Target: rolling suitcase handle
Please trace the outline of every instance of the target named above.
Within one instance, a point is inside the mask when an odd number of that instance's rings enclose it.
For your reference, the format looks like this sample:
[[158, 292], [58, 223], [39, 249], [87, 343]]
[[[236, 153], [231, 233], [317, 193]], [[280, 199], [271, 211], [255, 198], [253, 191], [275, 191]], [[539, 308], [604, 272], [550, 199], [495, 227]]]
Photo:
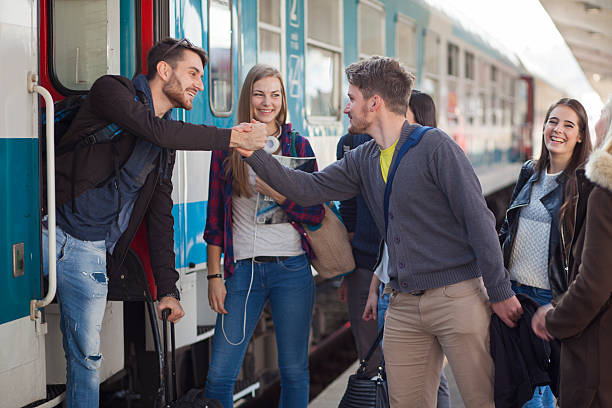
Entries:
[[163, 365], [164, 365], [163, 369], [165, 400], [165, 408], [172, 408], [172, 403], [176, 401], [177, 397], [176, 369], [175, 350], [175, 330], [174, 323], [170, 322], [172, 365], [171, 369], [172, 381], [172, 398], [170, 400], [168, 367], [168, 355], [167, 332], [168, 318], [171, 312], [170, 308], [162, 310], [163, 334], [163, 346], [164, 352]]

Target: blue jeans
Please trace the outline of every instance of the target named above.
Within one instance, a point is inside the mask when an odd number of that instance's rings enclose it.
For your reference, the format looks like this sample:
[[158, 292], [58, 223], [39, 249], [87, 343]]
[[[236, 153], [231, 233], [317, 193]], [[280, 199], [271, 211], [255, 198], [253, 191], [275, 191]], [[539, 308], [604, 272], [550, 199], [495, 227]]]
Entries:
[[[305, 255], [299, 255], [277, 263], [251, 263], [251, 259], [238, 261], [234, 267], [234, 273], [225, 283], [227, 291], [224, 305], [229, 314], [223, 316], [218, 314], [212, 346], [212, 358], [209, 368], [206, 386], [206, 397], [218, 399], [225, 408], [233, 407], [233, 397], [234, 385], [243, 361], [247, 346], [265, 305], [269, 299], [271, 308], [278, 350], [278, 358], [281, 380], [280, 408], [306, 408], [308, 403], [309, 389], [308, 354], [309, 337], [315, 294], [315, 288], [309, 263]], [[245, 303], [254, 266], [252, 287], [247, 302], [245, 336], [244, 341], [240, 342], [243, 338]]]
[[[100, 344], [100, 332], [106, 305], [106, 298], [108, 288], [106, 270], [106, 247], [104, 241], [83, 241], [72, 237], [57, 226], [56, 230], [57, 282], [57, 298], [61, 312], [60, 325], [63, 337], [63, 344], [66, 360], [66, 402], [68, 408], [80, 407], [87, 408], [96, 408], [99, 404], [99, 368], [101, 363]], [[42, 237], [44, 274], [48, 276], [48, 230], [44, 226]]]
[[[523, 408], [554, 408], [554, 397], [551, 388], [548, 386], [537, 386], [532, 399], [523, 405]], [[523, 285], [520, 285], [515, 282], [512, 282], [512, 289], [517, 294], [524, 294], [529, 296], [541, 305], [544, 305], [550, 303], [552, 299], [552, 293], [550, 290]]]
[[[450, 391], [447, 378], [442, 370], [440, 379], [440, 383], [437, 394], [437, 408], [445, 408], [450, 407]], [[378, 330], [380, 331], [384, 327], [385, 313], [389, 305], [389, 301], [390, 293], [383, 294], [384, 284], [381, 283], [379, 290], [379, 297], [377, 307]], [[382, 350], [382, 343], [381, 348]]]

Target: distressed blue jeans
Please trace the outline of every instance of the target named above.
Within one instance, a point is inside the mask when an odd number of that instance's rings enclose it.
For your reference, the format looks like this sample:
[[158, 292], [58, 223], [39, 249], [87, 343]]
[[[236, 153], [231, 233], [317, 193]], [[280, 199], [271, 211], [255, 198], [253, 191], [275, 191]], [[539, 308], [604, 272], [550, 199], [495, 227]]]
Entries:
[[[99, 375], [98, 370], [101, 364], [100, 343], [100, 332], [106, 305], [107, 288], [106, 261], [106, 249], [104, 241], [83, 241], [73, 237], [57, 227], [56, 232], [57, 242], [56, 246], [57, 264], [57, 298], [60, 308], [60, 326], [63, 337], [63, 344], [66, 360], [66, 402], [68, 408], [95, 408], [99, 406]], [[44, 274], [48, 275], [48, 230], [43, 226], [43, 256]]]
[[[206, 385], [206, 397], [218, 399], [225, 408], [233, 408], [233, 399], [234, 385], [242, 364], [249, 341], [259, 320], [266, 302], [270, 301], [278, 352], [278, 361], [281, 379], [281, 391], [279, 408], [306, 408], [308, 403], [309, 389], [308, 354], [309, 337], [315, 294], [315, 287], [309, 263], [305, 255], [299, 255], [277, 263], [251, 263], [251, 259], [238, 261], [234, 267], [234, 273], [225, 283], [227, 291], [224, 305], [228, 313], [223, 318], [218, 314], [212, 346], [212, 358], [209, 368]], [[253, 267], [254, 265], [252, 286], [248, 299], [245, 328], [245, 304]]]
[[[552, 408], [555, 406], [554, 397], [550, 386], [536, 386], [532, 399], [523, 405], [523, 408]], [[524, 294], [530, 296], [533, 300], [537, 301], [540, 305], [544, 305], [550, 303], [552, 299], [552, 294], [551, 290], [518, 284], [516, 282], [512, 282], [512, 290], [517, 294]]]

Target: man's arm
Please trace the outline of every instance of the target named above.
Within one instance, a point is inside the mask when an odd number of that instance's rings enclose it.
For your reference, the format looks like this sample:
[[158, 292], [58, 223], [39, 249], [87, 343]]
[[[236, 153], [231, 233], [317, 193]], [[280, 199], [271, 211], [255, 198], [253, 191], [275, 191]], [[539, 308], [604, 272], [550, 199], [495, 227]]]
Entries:
[[212, 126], [196, 125], [179, 121], [161, 120], [147, 107], [135, 99], [133, 94], [121, 77], [107, 76], [100, 78], [95, 82], [88, 96], [91, 107], [92, 113], [108, 121], [116, 124], [133, 134], [161, 147], [184, 150], [226, 150], [230, 147], [241, 147], [251, 150], [263, 147], [265, 143], [265, 135], [261, 125], [253, 125], [253, 129], [241, 128], [237, 130], [219, 128]]
[[[159, 302], [158, 309], [158, 315], [165, 308], [172, 309], [168, 320], [176, 323], [184, 314], [183, 309], [178, 301], [179, 293], [176, 283], [179, 279], [179, 275], [175, 268], [175, 260], [173, 232], [174, 221], [171, 212], [173, 204], [171, 196], [172, 188], [171, 180], [169, 177], [156, 185], [146, 215], [147, 233], [152, 270], [156, 283]], [[173, 166], [169, 166], [170, 174]]]
[[[341, 160], [333, 163], [321, 171], [313, 173], [290, 169], [282, 165], [269, 154], [261, 150], [254, 152], [245, 160], [264, 181], [281, 194], [302, 206], [310, 206], [333, 200], [345, 200], [360, 193], [358, 167], [354, 155], [348, 154]], [[241, 151], [242, 155], [249, 153]]]

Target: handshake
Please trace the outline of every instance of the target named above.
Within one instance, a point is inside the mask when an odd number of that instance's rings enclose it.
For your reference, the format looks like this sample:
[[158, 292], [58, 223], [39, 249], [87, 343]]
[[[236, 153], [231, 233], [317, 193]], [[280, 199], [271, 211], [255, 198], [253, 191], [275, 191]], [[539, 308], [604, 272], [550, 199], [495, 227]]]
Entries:
[[235, 148], [243, 154], [247, 152], [251, 152], [263, 148], [267, 139], [267, 129], [266, 124], [253, 120], [252, 123], [241, 123], [232, 128], [230, 143], [230, 148]]

